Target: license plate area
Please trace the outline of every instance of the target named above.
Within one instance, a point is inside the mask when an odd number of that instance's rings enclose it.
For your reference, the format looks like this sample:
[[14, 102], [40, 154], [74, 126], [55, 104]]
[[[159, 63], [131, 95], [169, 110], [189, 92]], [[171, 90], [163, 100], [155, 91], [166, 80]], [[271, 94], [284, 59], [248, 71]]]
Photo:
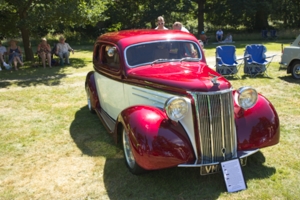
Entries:
[[[200, 175], [207, 175], [217, 173], [221, 171], [221, 167], [220, 164], [216, 164], [214, 165], [208, 165], [200, 167]], [[247, 162], [247, 157], [243, 157], [245, 158], [240, 158], [240, 161], [242, 166], [246, 166]]]

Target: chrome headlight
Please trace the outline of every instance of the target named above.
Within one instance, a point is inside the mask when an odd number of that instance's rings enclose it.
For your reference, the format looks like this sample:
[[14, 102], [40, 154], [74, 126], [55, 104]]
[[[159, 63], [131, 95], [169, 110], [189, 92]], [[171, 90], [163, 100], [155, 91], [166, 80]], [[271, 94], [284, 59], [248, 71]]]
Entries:
[[179, 97], [172, 97], [167, 100], [164, 107], [167, 115], [170, 119], [177, 122], [178, 121], [183, 118], [188, 111], [188, 105], [187, 101], [183, 98]]
[[256, 103], [257, 101], [258, 95], [256, 90], [250, 87], [242, 87], [238, 89], [235, 94], [235, 100], [236, 104], [240, 106], [241, 107], [246, 110], [253, 107]]

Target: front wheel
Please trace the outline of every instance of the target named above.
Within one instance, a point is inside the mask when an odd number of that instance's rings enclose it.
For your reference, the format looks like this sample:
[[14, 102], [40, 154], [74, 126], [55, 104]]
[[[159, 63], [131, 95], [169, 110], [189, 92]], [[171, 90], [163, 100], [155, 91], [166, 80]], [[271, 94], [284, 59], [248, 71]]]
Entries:
[[125, 160], [126, 165], [131, 173], [136, 175], [144, 173], [147, 170], [145, 170], [139, 166], [136, 162], [133, 154], [132, 149], [130, 142], [129, 136], [125, 129], [126, 128], [123, 128], [122, 135], [122, 139], [123, 149]]
[[297, 61], [297, 63], [296, 61], [292, 67], [292, 74], [293, 78], [298, 79], [300, 79], [300, 61]]

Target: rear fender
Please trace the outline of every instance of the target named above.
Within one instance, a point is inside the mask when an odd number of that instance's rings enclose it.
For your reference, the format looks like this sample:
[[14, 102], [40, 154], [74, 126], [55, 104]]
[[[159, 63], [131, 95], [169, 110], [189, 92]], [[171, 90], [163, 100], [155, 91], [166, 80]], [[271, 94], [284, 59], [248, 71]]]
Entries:
[[179, 123], [175, 123], [168, 119], [168, 118], [164, 112], [158, 108], [149, 106], [139, 105], [141, 106], [133, 106], [126, 109], [119, 114], [118, 121], [122, 124], [129, 136], [134, 157], [139, 166], [145, 169], [150, 170], [172, 167], [185, 163], [193, 163], [195, 159], [192, 146], [183, 127]]
[[258, 100], [255, 106], [250, 109], [245, 110], [237, 105], [234, 106], [236, 129], [237, 133], [238, 145], [238, 150], [247, 150], [259, 148], [263, 148], [269, 146], [275, 145], [275, 144], [279, 143], [280, 133], [280, 127], [278, 114], [272, 104], [263, 96], [259, 94], [258, 96]]
[[91, 105], [94, 110], [97, 108], [98, 109], [100, 109], [100, 103], [98, 97], [96, 86], [94, 75], [94, 71], [91, 71], [87, 74], [85, 84], [85, 89], [87, 93], [87, 89], [89, 89], [91, 93]]

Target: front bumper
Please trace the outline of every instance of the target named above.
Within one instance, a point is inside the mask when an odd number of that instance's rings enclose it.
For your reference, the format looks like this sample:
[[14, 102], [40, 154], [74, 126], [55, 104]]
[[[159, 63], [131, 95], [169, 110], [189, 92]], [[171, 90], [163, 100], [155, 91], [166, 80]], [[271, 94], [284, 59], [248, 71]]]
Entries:
[[[238, 151], [237, 154], [237, 158], [242, 159], [251, 155], [259, 151], [259, 149], [253, 149], [255, 150], [242, 151]], [[201, 167], [213, 165], [217, 165], [220, 163], [218, 162], [214, 162], [216, 163], [202, 164], [197, 163], [191, 164], [181, 164], [177, 166], [179, 167]]]

